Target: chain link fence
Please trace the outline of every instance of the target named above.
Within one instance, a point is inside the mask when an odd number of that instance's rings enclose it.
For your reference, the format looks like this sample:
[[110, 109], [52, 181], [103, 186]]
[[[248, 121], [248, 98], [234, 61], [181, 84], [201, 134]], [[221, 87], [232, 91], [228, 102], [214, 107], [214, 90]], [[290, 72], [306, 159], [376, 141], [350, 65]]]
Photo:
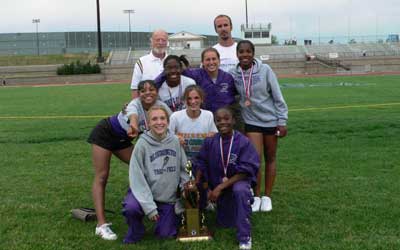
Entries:
[[[93, 53], [97, 52], [97, 32], [52, 32], [46, 33], [41, 32], [37, 33], [16, 33], [0, 34], [0, 55], [41, 55], [54, 54], [77, 53]], [[103, 51], [122, 50], [126, 50], [130, 48], [133, 50], [148, 50], [150, 46], [150, 42], [151, 32], [102, 32], [102, 47]], [[217, 43], [217, 36], [207, 36], [206, 34], [205, 46], [210, 46]]]

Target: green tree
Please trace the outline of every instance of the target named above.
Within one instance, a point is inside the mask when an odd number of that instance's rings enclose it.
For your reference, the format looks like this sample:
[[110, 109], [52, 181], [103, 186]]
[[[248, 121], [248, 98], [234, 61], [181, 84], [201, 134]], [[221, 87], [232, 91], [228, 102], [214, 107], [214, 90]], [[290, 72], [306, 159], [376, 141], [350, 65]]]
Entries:
[[278, 45], [279, 44], [277, 36], [273, 35], [271, 37], [271, 41], [272, 45]]

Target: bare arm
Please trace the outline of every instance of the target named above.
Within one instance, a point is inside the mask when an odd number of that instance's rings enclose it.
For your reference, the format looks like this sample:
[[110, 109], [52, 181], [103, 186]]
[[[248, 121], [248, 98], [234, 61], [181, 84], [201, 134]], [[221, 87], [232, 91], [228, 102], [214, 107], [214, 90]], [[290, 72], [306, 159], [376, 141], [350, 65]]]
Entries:
[[132, 114], [129, 118], [130, 122], [129, 127], [127, 131], [127, 135], [131, 138], [134, 138], [138, 136], [139, 132], [138, 120], [138, 116], [136, 114]]

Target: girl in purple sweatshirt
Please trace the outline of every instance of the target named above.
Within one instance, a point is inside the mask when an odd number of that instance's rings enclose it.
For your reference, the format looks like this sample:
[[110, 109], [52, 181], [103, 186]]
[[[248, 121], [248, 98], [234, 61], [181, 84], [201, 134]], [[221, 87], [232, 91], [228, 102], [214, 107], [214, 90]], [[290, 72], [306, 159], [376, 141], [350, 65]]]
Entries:
[[233, 126], [235, 121], [231, 110], [227, 108], [221, 108], [215, 112], [215, 122], [219, 132], [214, 137], [206, 138], [200, 151], [197, 157], [196, 165], [200, 170], [206, 181], [202, 186], [208, 186], [209, 190], [208, 195], [209, 200], [217, 203], [217, 224], [223, 227], [232, 227], [236, 228], [240, 249], [251, 249], [251, 226], [250, 221], [252, 197], [251, 189], [256, 183], [256, 178], [260, 162], [257, 152], [246, 136], [233, 129]]

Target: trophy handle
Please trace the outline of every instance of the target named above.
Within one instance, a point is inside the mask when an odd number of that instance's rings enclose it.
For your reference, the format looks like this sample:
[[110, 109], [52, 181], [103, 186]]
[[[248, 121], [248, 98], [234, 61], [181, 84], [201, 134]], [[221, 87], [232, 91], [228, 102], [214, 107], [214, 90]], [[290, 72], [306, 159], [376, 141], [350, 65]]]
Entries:
[[181, 216], [181, 230], [185, 231], [186, 230], [185, 223], [186, 225], [185, 213], [182, 213]]
[[194, 179], [193, 172], [192, 173], [193, 166], [192, 162], [189, 160], [188, 160], [185, 167], [185, 170], [189, 176], [189, 179], [192, 180]]

